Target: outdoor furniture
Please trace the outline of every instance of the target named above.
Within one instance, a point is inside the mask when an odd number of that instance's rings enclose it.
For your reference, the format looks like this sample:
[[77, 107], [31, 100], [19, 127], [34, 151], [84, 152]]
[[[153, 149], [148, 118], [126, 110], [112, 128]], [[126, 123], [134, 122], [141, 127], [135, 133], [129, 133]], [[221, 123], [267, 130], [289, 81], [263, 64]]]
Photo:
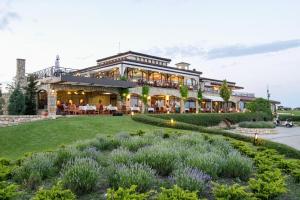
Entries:
[[154, 113], [154, 108], [150, 107], [148, 108], [148, 112], [150, 112]]
[[140, 107], [134, 106], [132, 107], [130, 107], [130, 111], [135, 112], [140, 112]]
[[85, 106], [79, 106], [79, 110], [85, 113], [86, 114], [93, 112], [97, 111], [96, 110], [96, 106], [87, 105]]

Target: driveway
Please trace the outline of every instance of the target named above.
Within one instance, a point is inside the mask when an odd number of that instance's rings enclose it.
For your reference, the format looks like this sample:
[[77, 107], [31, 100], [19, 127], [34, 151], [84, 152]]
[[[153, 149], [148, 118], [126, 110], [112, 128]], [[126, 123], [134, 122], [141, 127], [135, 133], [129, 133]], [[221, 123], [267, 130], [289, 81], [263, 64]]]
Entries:
[[276, 130], [277, 134], [261, 135], [260, 136], [260, 137], [276, 142], [285, 144], [295, 148], [296, 149], [300, 150], [300, 127], [287, 128], [283, 127], [276, 127]]

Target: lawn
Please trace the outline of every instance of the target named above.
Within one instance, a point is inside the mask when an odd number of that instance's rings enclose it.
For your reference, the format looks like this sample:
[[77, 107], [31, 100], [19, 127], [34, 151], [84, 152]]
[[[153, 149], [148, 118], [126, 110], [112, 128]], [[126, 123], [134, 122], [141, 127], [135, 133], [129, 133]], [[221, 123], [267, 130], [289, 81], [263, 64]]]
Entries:
[[278, 111], [279, 116], [281, 114], [291, 115], [300, 116], [300, 111], [298, 110], [293, 110], [291, 111]]
[[127, 116], [120, 117], [102, 116], [98, 116], [96, 117], [81, 117], [59, 118], [55, 120], [51, 120], [39, 121], [10, 127], [0, 128], [0, 157], [6, 157], [11, 159], [15, 159], [27, 152], [39, 151], [52, 150], [63, 144], [69, 144], [79, 140], [92, 138], [99, 134], [113, 134], [121, 132], [134, 132], [138, 130], [142, 130], [159, 129], [156, 127], [136, 122]]

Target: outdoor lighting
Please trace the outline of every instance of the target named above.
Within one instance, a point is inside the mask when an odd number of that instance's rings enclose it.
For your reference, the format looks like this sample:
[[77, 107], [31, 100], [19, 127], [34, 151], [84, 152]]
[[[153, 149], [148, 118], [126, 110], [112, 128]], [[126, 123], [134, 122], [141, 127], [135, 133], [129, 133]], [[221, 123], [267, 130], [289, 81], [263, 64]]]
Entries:
[[132, 110], [131, 115], [132, 118], [134, 114], [134, 113]]
[[254, 135], [254, 142], [253, 142], [255, 146], [257, 144], [258, 136], [258, 134], [256, 132]]
[[82, 94], [83, 95], [86, 93], [83, 91]]
[[112, 93], [106, 92], [102, 94], [107, 95], [111, 94]]
[[69, 95], [72, 93], [70, 91], [66, 93]]
[[75, 91], [74, 94], [78, 95], [77, 94], [79, 93]]
[[170, 111], [167, 111], [167, 114], [170, 114]]
[[151, 96], [148, 96], [147, 99], [150, 100], [151, 98]]
[[174, 122], [173, 118], [171, 118], [170, 123], [173, 124], [174, 124]]

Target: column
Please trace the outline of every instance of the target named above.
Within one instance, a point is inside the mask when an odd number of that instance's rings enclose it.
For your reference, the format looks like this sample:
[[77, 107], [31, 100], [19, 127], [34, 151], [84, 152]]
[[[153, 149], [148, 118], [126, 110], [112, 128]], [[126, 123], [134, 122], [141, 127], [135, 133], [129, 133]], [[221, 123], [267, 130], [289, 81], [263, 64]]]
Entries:
[[55, 90], [54, 89], [50, 89], [48, 92], [48, 116], [51, 118], [56, 118], [56, 114], [57, 104], [56, 106], [57, 98], [57, 94]]
[[181, 97], [180, 102], [180, 113], [184, 113], [185, 111], [185, 104], [183, 99]]
[[199, 101], [200, 100], [196, 99], [195, 104], [196, 109], [196, 113], [199, 113]]

